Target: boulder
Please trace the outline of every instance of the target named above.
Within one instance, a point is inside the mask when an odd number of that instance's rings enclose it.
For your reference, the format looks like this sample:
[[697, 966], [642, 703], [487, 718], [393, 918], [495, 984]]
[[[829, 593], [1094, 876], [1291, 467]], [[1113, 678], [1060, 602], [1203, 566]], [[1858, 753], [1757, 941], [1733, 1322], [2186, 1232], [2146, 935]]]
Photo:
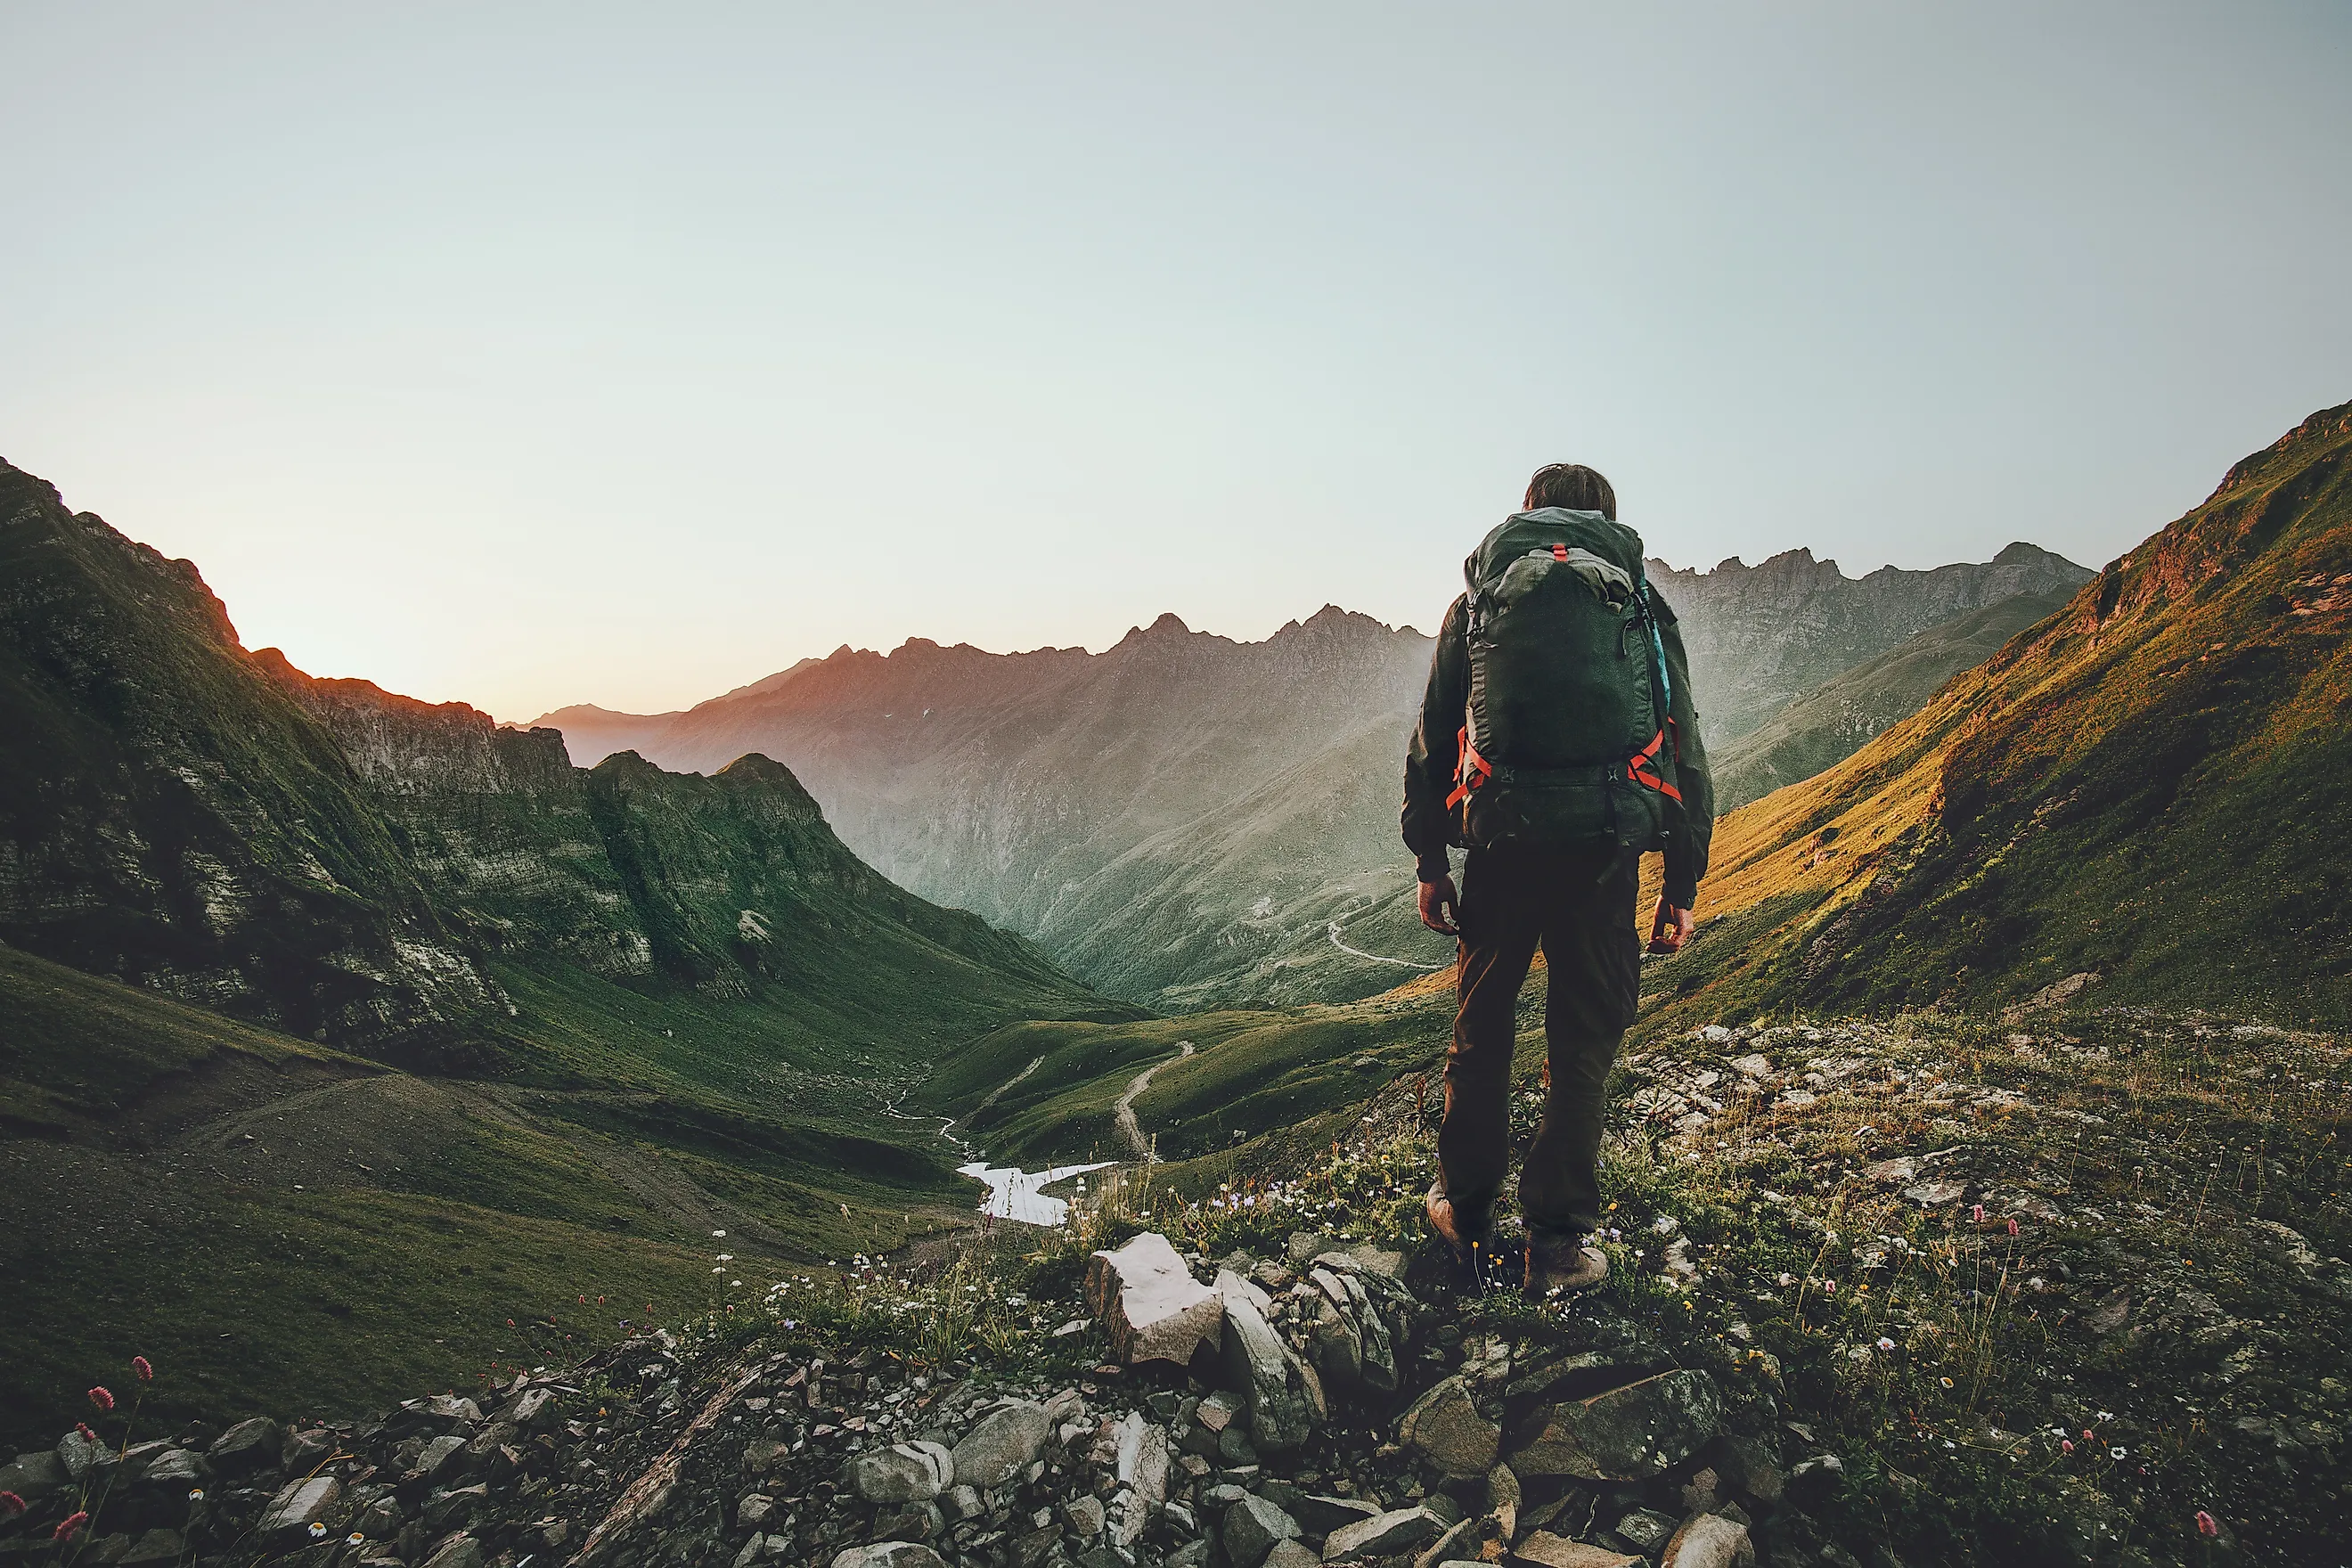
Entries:
[[1221, 1339], [1223, 1312], [1217, 1292], [1195, 1280], [1165, 1236], [1148, 1231], [1116, 1250], [1096, 1251], [1088, 1260], [1084, 1290], [1090, 1310], [1105, 1328], [1116, 1356], [1129, 1364], [1154, 1359], [1186, 1363], [1203, 1342], [1215, 1349]]
[[267, 1417], [254, 1417], [233, 1425], [209, 1447], [206, 1457], [216, 1471], [225, 1476], [236, 1475], [277, 1462], [284, 1434], [278, 1422]]
[[190, 1448], [171, 1448], [158, 1455], [150, 1462], [141, 1479], [142, 1484], [151, 1489], [184, 1491], [201, 1485], [208, 1477], [208, 1469], [202, 1458]]
[[1233, 1568], [1260, 1568], [1276, 1542], [1297, 1538], [1301, 1531], [1297, 1521], [1269, 1500], [1246, 1492], [1226, 1510], [1219, 1535]]
[[264, 1539], [306, 1531], [309, 1524], [320, 1521], [341, 1500], [341, 1483], [331, 1476], [316, 1476], [291, 1480], [273, 1497], [255, 1529]]
[[557, 1392], [544, 1387], [526, 1390], [499, 1411], [498, 1419], [529, 1432], [535, 1432], [551, 1425], [556, 1415]]
[[68, 1483], [68, 1469], [57, 1452], [47, 1450], [19, 1455], [6, 1466], [0, 1468], [0, 1491], [15, 1491], [29, 1504], [37, 1504], [52, 1493], [64, 1489]]
[[931, 1500], [955, 1481], [954, 1459], [950, 1450], [936, 1442], [919, 1441], [859, 1454], [845, 1466], [845, 1482], [867, 1503], [894, 1506]]
[[179, 1563], [185, 1552], [185, 1543], [180, 1532], [167, 1528], [154, 1528], [147, 1531], [130, 1544], [121, 1555], [114, 1559], [115, 1568], [149, 1568]]
[[1144, 1502], [1155, 1507], [1166, 1502], [1172, 1456], [1166, 1429], [1145, 1420], [1140, 1411], [1131, 1412], [1114, 1427], [1116, 1438], [1115, 1473], [1119, 1482], [1132, 1487]]
[[1226, 1270], [1219, 1276], [1218, 1291], [1223, 1301], [1224, 1325], [1222, 1353], [1226, 1382], [1238, 1387], [1245, 1397], [1249, 1416], [1247, 1436], [1257, 1449], [1272, 1453], [1286, 1452], [1303, 1446], [1320, 1415], [1320, 1386], [1308, 1379], [1302, 1363], [1272, 1329], [1259, 1302], [1262, 1292], [1237, 1275]]
[[1686, 1458], [1713, 1436], [1721, 1414], [1721, 1399], [1712, 1379], [1703, 1372], [1680, 1369], [1575, 1400], [1540, 1406], [1521, 1429], [1508, 1462], [1518, 1476], [1566, 1476], [1588, 1479], [1640, 1480], [1654, 1479]]
[[112, 1451], [103, 1441], [93, 1436], [88, 1437], [78, 1428], [66, 1434], [58, 1445], [55, 1453], [68, 1480], [78, 1484], [112, 1458]]
[[[1261, 1568], [1319, 1568], [1321, 1560], [1316, 1552], [1295, 1538], [1276, 1542], [1269, 1551]], [[1172, 1568], [1172, 1556], [1169, 1561]], [[1479, 1568], [1488, 1568], [1484, 1563]]]
[[1661, 1568], [1734, 1568], [1735, 1563], [1754, 1563], [1756, 1554], [1746, 1526], [1721, 1515], [1703, 1513], [1690, 1517], [1670, 1538], [1661, 1559]]
[[461, 1535], [445, 1542], [425, 1562], [425, 1568], [483, 1568], [485, 1558], [480, 1542], [469, 1535]]
[[426, 1443], [413, 1464], [402, 1479], [404, 1483], [414, 1488], [420, 1488], [432, 1482], [450, 1467], [450, 1462], [466, 1446], [466, 1438], [454, 1433], [435, 1437]]
[[1515, 1548], [1514, 1555], [1522, 1561], [1547, 1568], [1643, 1568], [1646, 1560], [1639, 1556], [1622, 1553], [1596, 1545], [1575, 1542], [1548, 1531], [1535, 1531]]
[[1073, 1535], [1083, 1541], [1089, 1541], [1102, 1532], [1106, 1522], [1106, 1511], [1101, 1500], [1090, 1495], [1081, 1494], [1064, 1502], [1061, 1506], [1061, 1513], [1064, 1522]]
[[951, 1455], [952, 1480], [983, 1489], [999, 1486], [1034, 1461], [1050, 1433], [1050, 1421], [1042, 1404], [1025, 1401], [1002, 1407], [985, 1416], [955, 1446]]
[[848, 1548], [832, 1558], [831, 1568], [946, 1568], [942, 1559], [928, 1546], [913, 1542], [891, 1541]]
[[1322, 1549], [1326, 1563], [1351, 1557], [1380, 1558], [1412, 1553], [1445, 1533], [1445, 1523], [1425, 1507], [1390, 1510], [1330, 1531]]
[[1398, 1441], [1420, 1453], [1447, 1478], [1463, 1479], [1483, 1476], [1495, 1466], [1502, 1435], [1498, 1425], [1481, 1416], [1465, 1383], [1459, 1376], [1444, 1379], [1414, 1402], [1399, 1422]]

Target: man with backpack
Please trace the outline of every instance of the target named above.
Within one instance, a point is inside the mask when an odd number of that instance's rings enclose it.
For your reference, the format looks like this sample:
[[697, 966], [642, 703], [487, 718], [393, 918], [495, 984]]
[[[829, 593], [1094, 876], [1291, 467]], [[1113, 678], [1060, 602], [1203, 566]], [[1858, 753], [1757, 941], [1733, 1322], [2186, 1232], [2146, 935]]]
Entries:
[[[1675, 615], [1646, 582], [1640, 536], [1617, 521], [1614, 492], [1602, 476], [1581, 465], [1549, 465], [1532, 476], [1522, 510], [1494, 529], [1465, 564], [1467, 588], [1444, 616], [1405, 772], [1402, 836], [1418, 860], [1420, 918], [1433, 930], [1459, 937], [1458, 1009], [1445, 1071], [1439, 1178], [1427, 1195], [1428, 1221], [1462, 1266], [1475, 1268], [1507, 1168], [1516, 1001], [1539, 944], [1548, 963], [1546, 1099], [1536, 1137], [1522, 1163], [1518, 1199], [1529, 1230], [1524, 1288], [1531, 1297], [1586, 1288], [1607, 1277], [1606, 1255], [1585, 1243], [1601, 1220], [1597, 1166], [1607, 1075], [1638, 1005], [1641, 955], [1635, 910], [1641, 854], [1662, 849], [1665, 880], [1650, 928], [1653, 952], [1677, 952], [1692, 934], [1696, 883], [1706, 871], [1713, 821], [1712, 791]], [[1458, 895], [1447, 858], [1449, 845], [1467, 849]]]

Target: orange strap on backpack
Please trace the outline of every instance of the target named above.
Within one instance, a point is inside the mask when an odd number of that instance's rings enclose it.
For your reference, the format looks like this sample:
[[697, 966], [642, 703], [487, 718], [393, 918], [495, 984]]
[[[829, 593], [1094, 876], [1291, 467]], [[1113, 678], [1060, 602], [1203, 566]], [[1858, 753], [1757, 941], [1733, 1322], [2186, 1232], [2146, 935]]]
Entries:
[[[1655, 760], [1666, 742], [1674, 723], [1669, 719], [1649, 743], [1628, 761], [1627, 775], [1633, 782], [1661, 793], [1680, 804], [1684, 798], [1675, 784], [1666, 781], [1654, 768]], [[1678, 738], [1675, 742], [1675, 755], [1678, 759]]]
[[1457, 749], [1456, 785], [1444, 803], [1448, 811], [1456, 806], [1475, 790], [1486, 783], [1492, 775], [1491, 766], [1477, 752], [1470, 738], [1470, 732], [1466, 725], [1457, 732]]

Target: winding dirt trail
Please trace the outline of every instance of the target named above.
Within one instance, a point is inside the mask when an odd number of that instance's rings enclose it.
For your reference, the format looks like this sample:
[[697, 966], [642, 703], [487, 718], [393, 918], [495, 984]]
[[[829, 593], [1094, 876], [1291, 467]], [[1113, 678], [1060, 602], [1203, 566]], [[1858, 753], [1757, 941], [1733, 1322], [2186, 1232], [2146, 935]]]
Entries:
[[1371, 962], [1402, 967], [1426, 973], [1450, 967], [1452, 963], [1426, 963], [1370, 953], [1347, 944], [1341, 938], [1341, 923], [1335, 920], [1328, 921], [1328, 936], [1332, 945], [1342, 952]]
[[1139, 1160], [1146, 1163], [1156, 1163], [1157, 1157], [1139, 1126], [1133, 1110], [1133, 1102], [1149, 1086], [1153, 1077], [1161, 1068], [1192, 1055], [1195, 1048], [1192, 1041], [1180, 1042], [1176, 1055], [1149, 1068], [1130, 1080], [1115, 1106], [1115, 1122]]

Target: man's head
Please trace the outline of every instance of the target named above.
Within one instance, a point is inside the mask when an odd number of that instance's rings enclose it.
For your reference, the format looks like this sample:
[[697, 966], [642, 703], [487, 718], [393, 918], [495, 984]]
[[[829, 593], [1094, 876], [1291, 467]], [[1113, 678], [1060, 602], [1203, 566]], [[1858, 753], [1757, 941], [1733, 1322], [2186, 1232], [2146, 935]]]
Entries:
[[1616, 516], [1616, 500], [1609, 481], [1596, 470], [1580, 464], [1549, 464], [1537, 470], [1528, 485], [1523, 510], [1531, 510], [1551, 508], [1596, 511], [1613, 521]]

